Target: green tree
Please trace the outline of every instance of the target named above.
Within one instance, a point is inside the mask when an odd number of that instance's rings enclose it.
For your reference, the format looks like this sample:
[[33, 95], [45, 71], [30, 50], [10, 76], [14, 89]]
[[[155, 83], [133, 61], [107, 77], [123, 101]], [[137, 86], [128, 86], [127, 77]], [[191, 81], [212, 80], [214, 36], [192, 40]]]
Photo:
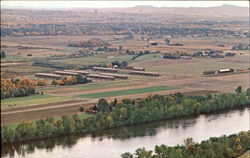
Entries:
[[109, 112], [110, 107], [109, 109], [109, 102], [108, 104], [107, 100], [103, 99], [99, 99], [97, 106], [98, 107], [98, 111], [101, 112], [106, 113], [104, 112]]
[[131, 153], [127, 152], [125, 153], [124, 153], [120, 156], [123, 158], [133, 158], [133, 155]]
[[250, 89], [249, 87], [246, 91], [246, 96], [250, 97]]
[[146, 148], [140, 148], [135, 151], [135, 155], [139, 158], [151, 158], [152, 156], [152, 151], [148, 151], [144, 149]]
[[124, 67], [122, 68], [127, 67], [128, 63], [127, 61], [122, 61], [121, 66]]
[[170, 43], [170, 40], [166, 38], [164, 41], [165, 42], [168, 44]]
[[236, 93], [241, 93], [242, 91], [242, 87], [240, 86], [238, 86], [235, 90]]
[[53, 80], [51, 83], [51, 85], [58, 85], [57, 81]]
[[76, 77], [76, 81], [78, 84], [82, 84], [87, 83], [87, 79], [80, 74], [78, 74], [74, 77]]
[[84, 111], [84, 107], [82, 106], [80, 106], [79, 109], [80, 112], [83, 112]]

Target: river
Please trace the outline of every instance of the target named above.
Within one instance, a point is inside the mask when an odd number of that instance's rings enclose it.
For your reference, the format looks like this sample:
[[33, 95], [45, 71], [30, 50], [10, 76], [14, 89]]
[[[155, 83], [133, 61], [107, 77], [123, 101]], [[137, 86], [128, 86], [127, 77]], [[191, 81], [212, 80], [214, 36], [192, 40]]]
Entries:
[[215, 137], [237, 133], [244, 130], [249, 130], [249, 118], [250, 108], [243, 108], [245, 109], [227, 111], [222, 113], [216, 113], [208, 115], [201, 115], [197, 117], [191, 117], [179, 119], [161, 121], [133, 126], [127, 127], [123, 127], [99, 131], [88, 134], [74, 135], [41, 140], [2, 146], [1, 157], [5, 158], [10, 157], [17, 158], [21, 157], [30, 158], [102, 158], [118, 158], [123, 153], [128, 151], [132, 153], [138, 148], [143, 147], [147, 149], [154, 149], [154, 146], [164, 144], [171, 146], [179, 144], [183, 144], [184, 139], [191, 137], [193, 138], [195, 142], [199, 142], [203, 140], [209, 139], [209, 137]]

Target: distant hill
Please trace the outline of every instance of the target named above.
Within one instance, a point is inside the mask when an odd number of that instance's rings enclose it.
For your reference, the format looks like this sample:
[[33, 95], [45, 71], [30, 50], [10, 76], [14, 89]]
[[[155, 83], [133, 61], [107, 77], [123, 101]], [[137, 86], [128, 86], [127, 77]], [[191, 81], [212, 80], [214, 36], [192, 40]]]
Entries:
[[189, 15], [212, 16], [220, 17], [221, 16], [226, 16], [235, 17], [233, 16], [242, 17], [240, 16], [248, 17], [249, 15], [249, 8], [247, 7], [242, 7], [230, 5], [224, 5], [217, 7], [190, 7], [186, 8], [182, 7], [162, 7], [146, 6], [142, 5], [144, 6], [137, 6], [130, 8], [125, 8], [113, 9], [117, 12], [123, 12], [142, 13], [166, 13], [180, 15]]

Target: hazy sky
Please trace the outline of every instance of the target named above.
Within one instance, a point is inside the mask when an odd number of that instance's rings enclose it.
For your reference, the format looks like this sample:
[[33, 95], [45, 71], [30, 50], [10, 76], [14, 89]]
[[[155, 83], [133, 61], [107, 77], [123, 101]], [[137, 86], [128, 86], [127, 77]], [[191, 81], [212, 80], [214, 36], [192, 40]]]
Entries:
[[224, 4], [234, 5], [239, 6], [249, 7], [249, 2], [247, 1], [7, 1], [1, 0], [1, 8], [20, 8], [25, 9], [23, 8], [42, 9], [49, 9], [56, 8], [60, 9], [65, 8], [101, 8], [128, 7], [132, 7], [138, 5], [150, 5], [158, 7], [207, 7], [220, 6]]

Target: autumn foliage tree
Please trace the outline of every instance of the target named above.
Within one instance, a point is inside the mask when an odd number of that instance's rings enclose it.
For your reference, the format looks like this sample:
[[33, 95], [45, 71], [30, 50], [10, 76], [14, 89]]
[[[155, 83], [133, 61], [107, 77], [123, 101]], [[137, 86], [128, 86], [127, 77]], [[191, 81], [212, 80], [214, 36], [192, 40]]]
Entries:
[[46, 86], [47, 84], [48, 83], [44, 80], [38, 80], [36, 83], [37, 86]]
[[5, 79], [1, 79], [1, 99], [12, 97], [27, 96], [35, 93], [35, 82], [32, 81], [32, 80], [25, 78], [18, 80], [11, 79], [13, 80]]

